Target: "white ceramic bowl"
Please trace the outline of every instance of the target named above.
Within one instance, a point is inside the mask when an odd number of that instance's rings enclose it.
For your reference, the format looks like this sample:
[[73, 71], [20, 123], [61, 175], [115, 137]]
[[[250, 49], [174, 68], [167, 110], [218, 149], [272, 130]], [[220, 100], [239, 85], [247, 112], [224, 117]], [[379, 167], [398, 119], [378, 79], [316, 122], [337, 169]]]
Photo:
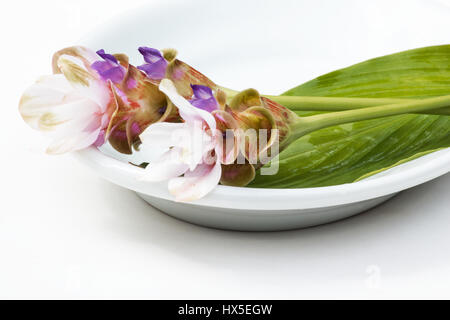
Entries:
[[212, 192], [205, 197], [192, 203], [173, 202], [173, 196], [168, 193], [166, 183], [153, 183], [138, 181], [142, 169], [117, 159], [95, 148], [90, 148], [77, 153], [77, 157], [104, 178], [123, 187], [137, 192], [139, 196], [153, 206], [174, 217], [200, 225], [223, 229], [250, 231], [268, 231], [285, 230], [312, 226], [339, 220], [367, 210], [387, 200], [399, 192], [433, 179], [450, 171], [450, 149], [442, 150], [409, 162], [366, 179], [355, 183], [326, 187], [295, 189], [269, 189], [229, 187], [220, 185]]
[[[443, 43], [448, 40], [445, 14], [431, 1], [404, 1], [409, 13], [391, 11], [403, 10], [401, 6], [392, 7], [388, 0], [381, 0], [369, 5], [360, 6], [360, 1], [261, 1], [257, 0], [241, 1], [234, 0], [215, 2], [203, 0], [190, 3], [169, 1], [158, 7], [147, 6], [126, 14], [91, 32], [81, 43], [94, 49], [103, 48], [110, 52], [126, 52], [135, 64], [141, 63], [136, 47], [143, 45], [159, 48], [175, 47], [179, 50], [181, 59], [196, 67], [220, 85], [236, 89], [254, 87], [267, 94], [281, 92], [324, 73], [374, 57], [412, 48]], [[342, 219], [376, 206], [399, 192], [430, 180], [450, 171], [450, 150], [440, 151], [415, 160], [356, 183], [327, 187], [299, 189], [260, 189], [219, 186], [205, 198], [192, 203], [176, 203], [168, 192], [166, 183], [154, 184], [137, 180], [140, 168], [127, 164], [127, 158], [110, 152], [103, 153], [94, 148], [76, 153], [79, 158], [107, 180], [137, 192], [148, 203], [174, 217], [204, 226], [236, 230], [284, 230], [311, 226]], [[429, 13], [443, 17], [425, 25], [417, 24], [420, 15]], [[405, 22], [399, 27], [397, 21], [400, 14]], [[425, 39], [417, 34], [426, 34], [435, 37]]]

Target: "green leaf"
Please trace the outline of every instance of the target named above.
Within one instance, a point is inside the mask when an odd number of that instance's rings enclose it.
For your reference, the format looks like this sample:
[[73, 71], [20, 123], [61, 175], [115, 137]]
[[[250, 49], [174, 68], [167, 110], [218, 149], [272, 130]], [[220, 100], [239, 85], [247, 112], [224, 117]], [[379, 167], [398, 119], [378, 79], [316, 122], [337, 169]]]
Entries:
[[[365, 121], [323, 129], [312, 133], [296, 141], [280, 154], [278, 161], [280, 169], [276, 175], [262, 176], [258, 173], [256, 178], [249, 186], [254, 187], [293, 188], [327, 186], [353, 182], [431, 152], [450, 146], [450, 116], [418, 115], [403, 115], [387, 118]], [[365, 97], [415, 98], [423, 98], [450, 94], [450, 45], [444, 45], [410, 50], [369, 60], [319, 77], [288, 91], [284, 95]], [[306, 116], [312, 113], [297, 112], [301, 115]]]
[[288, 91], [283, 95], [299, 96], [303, 95], [308, 96], [364, 97], [369, 98], [393, 97], [398, 98], [414, 98], [436, 96], [450, 94], [450, 45], [442, 45], [415, 49], [372, 59], [355, 65], [326, 74]]

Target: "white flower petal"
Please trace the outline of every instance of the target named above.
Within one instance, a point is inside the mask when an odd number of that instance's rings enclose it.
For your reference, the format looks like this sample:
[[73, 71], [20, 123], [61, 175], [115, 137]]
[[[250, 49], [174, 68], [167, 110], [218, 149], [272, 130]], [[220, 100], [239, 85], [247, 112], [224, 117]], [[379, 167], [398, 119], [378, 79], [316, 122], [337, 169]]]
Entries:
[[100, 130], [100, 128], [92, 132], [83, 132], [76, 135], [67, 136], [63, 138], [58, 140], [54, 140], [51, 144], [47, 149], [46, 152], [50, 154], [60, 154], [73, 151], [80, 150], [86, 148], [90, 146], [97, 140]]
[[59, 91], [65, 94], [70, 93], [73, 89], [73, 88], [70, 83], [64, 76], [63, 74], [54, 74], [50, 75], [46, 75], [39, 77], [35, 84], [39, 84], [41, 88], [47, 88], [52, 90], [53, 91]]
[[215, 164], [211, 165], [204, 164], [198, 165], [194, 171], [187, 171], [183, 177], [174, 178], [170, 180], [168, 185], [170, 193], [176, 197], [176, 201], [191, 201], [199, 199], [203, 197], [214, 189], [219, 183], [221, 175], [221, 166], [218, 160]]
[[106, 112], [109, 105], [112, 99], [112, 93], [107, 84], [101, 81], [96, 80], [89, 83], [89, 87], [80, 87], [75, 89], [74, 94], [82, 96], [93, 101], [101, 107], [102, 112]]
[[177, 123], [159, 122], [153, 124], [148, 127], [139, 135], [140, 139], [144, 145], [165, 147], [168, 148], [177, 145], [176, 141], [173, 141], [174, 135], [175, 130], [185, 130], [185, 123]]
[[26, 122], [35, 129], [40, 130], [47, 130], [54, 126], [74, 118], [88, 116], [92, 114], [101, 112], [100, 108], [96, 103], [81, 96], [75, 93], [65, 78], [61, 75], [53, 75], [41, 79], [25, 91], [19, 103], [19, 111]]
[[148, 181], [162, 181], [177, 177], [185, 173], [188, 169], [188, 165], [184, 163], [180, 160], [181, 156], [181, 150], [177, 148], [172, 148], [163, 154], [158, 160], [150, 162], [145, 169], [145, 174], [141, 178], [141, 180]]
[[195, 169], [198, 164], [202, 163], [203, 158], [204, 154], [209, 152], [214, 146], [212, 138], [203, 130], [201, 125], [198, 121], [194, 123], [187, 123], [187, 128], [185, 136], [183, 140], [184, 143], [183, 148], [183, 161], [189, 164], [189, 168], [191, 171]]
[[42, 77], [33, 85], [25, 91], [19, 103], [19, 111], [26, 123], [33, 128], [44, 132], [52, 138], [53, 142], [48, 149], [48, 153], [61, 153], [69, 151], [83, 149], [95, 142], [102, 127], [104, 115], [101, 107], [94, 101], [82, 95], [74, 89], [62, 74]]
[[174, 146], [173, 135], [175, 131], [184, 129], [185, 123], [177, 123], [159, 122], [151, 125], [144, 130], [139, 136], [142, 143], [139, 147], [139, 151], [138, 152], [144, 161], [149, 162], [159, 159], [169, 149]]

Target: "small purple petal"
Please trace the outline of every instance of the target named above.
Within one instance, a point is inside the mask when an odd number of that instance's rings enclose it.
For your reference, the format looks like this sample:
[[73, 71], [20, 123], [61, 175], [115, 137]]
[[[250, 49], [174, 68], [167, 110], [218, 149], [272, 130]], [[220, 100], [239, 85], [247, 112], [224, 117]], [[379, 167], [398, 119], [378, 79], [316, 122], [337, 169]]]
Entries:
[[119, 64], [117, 60], [113, 55], [105, 53], [103, 49], [97, 51], [97, 54], [105, 60], [103, 61], [98, 61], [94, 62], [91, 66], [94, 70], [96, 70], [101, 77], [104, 81], [110, 80], [115, 83], [121, 82], [125, 75], [125, 71], [124, 67]]
[[165, 59], [160, 51], [156, 49], [147, 47], [139, 47], [139, 51], [143, 56], [144, 59], [147, 63], [141, 66], [138, 66], [138, 70], [139, 69], [146, 73], [147, 77], [154, 80], [162, 80], [165, 76], [166, 70], [168, 63]]
[[158, 61], [153, 63], [149, 63], [136, 67], [140, 70], [144, 71], [149, 78], [152, 79], [156, 80], [160, 80], [164, 78], [166, 73], [166, 69], [168, 64], [166, 60], [162, 59]]
[[215, 98], [214, 97], [207, 99], [201, 99], [195, 98], [189, 101], [194, 106], [198, 108], [206, 111], [211, 112], [218, 109], [218, 104]]
[[209, 99], [214, 97], [213, 94], [212, 89], [206, 86], [200, 85], [192, 85], [191, 83], [191, 87], [193, 91], [194, 97], [200, 99]]
[[116, 58], [113, 55], [105, 53], [104, 49], [101, 49], [96, 52], [96, 53], [105, 60], [108, 60], [113, 63], [118, 64], [118, 62]]
[[110, 80], [115, 83], [121, 82], [125, 74], [124, 70], [122, 66], [112, 66], [109, 62], [105, 61], [97, 61], [93, 63], [91, 67], [98, 72], [98, 73], [104, 81]]
[[100, 74], [108, 70], [110, 68], [111, 64], [105, 61], [96, 61], [90, 66]]
[[118, 83], [122, 81], [125, 75], [125, 73], [122, 67], [120, 66], [109, 69], [102, 74], [101, 75], [104, 80], [110, 80], [114, 83]]
[[142, 54], [145, 61], [149, 63], [154, 63], [159, 61], [160, 60], [164, 59], [163, 56], [159, 50], [153, 48], [145, 47], [139, 47], [138, 49], [141, 54]]
[[194, 106], [198, 108], [206, 111], [211, 112], [218, 109], [218, 103], [213, 94], [212, 89], [206, 86], [200, 85], [192, 85], [191, 83], [191, 87], [193, 91], [194, 98], [190, 100], [190, 103]]

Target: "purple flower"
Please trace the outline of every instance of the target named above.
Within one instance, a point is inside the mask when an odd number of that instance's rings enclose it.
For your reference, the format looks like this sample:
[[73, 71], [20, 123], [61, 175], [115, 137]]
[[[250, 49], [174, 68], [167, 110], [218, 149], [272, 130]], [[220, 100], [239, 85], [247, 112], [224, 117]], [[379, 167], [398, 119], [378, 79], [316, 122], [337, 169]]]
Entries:
[[190, 103], [194, 106], [198, 108], [206, 111], [211, 112], [218, 109], [218, 103], [213, 94], [212, 89], [206, 86], [200, 85], [191, 85], [192, 91], [193, 89], [194, 98], [190, 100]]
[[123, 79], [125, 75], [125, 68], [119, 64], [118, 60], [114, 56], [110, 54], [104, 53], [106, 52], [102, 49], [96, 52], [99, 56], [103, 58], [104, 61], [98, 61], [94, 62], [91, 66], [94, 70], [96, 70], [101, 77], [104, 81], [110, 80], [114, 83], [120, 83]]
[[147, 77], [154, 80], [162, 80], [165, 76], [166, 70], [168, 63], [163, 56], [159, 50], [153, 48], [145, 47], [139, 47], [138, 51], [142, 54], [144, 59], [147, 63], [137, 67], [139, 69], [146, 73]]

